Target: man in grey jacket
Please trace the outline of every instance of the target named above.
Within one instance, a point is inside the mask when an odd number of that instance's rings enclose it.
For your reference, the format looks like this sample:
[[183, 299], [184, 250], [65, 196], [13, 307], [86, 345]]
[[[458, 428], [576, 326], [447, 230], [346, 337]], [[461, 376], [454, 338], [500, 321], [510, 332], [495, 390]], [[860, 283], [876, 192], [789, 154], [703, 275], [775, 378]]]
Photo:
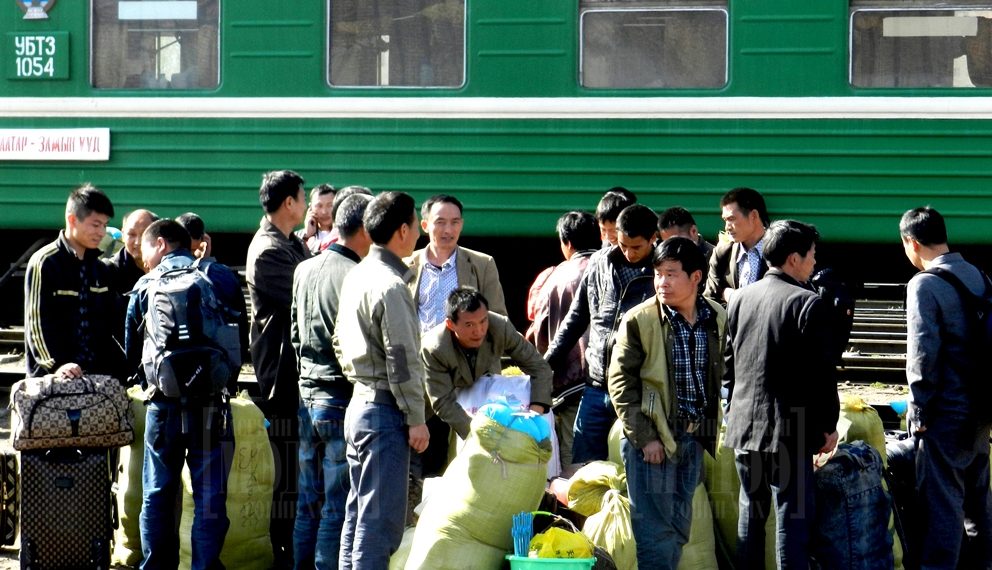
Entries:
[[369, 254], [346, 276], [341, 290], [338, 317], [333, 341], [336, 354], [346, 376], [354, 385], [354, 392], [346, 412], [345, 427], [350, 488], [341, 538], [340, 568], [386, 568], [390, 557], [399, 547], [405, 522], [411, 449], [421, 454], [429, 444], [429, 433], [425, 424], [424, 371], [420, 356], [420, 333], [416, 307], [408, 288], [414, 274], [401, 260], [413, 252], [419, 233], [413, 198], [404, 193], [386, 192], [374, 198], [367, 208], [363, 222], [373, 242]]
[[[935, 209], [922, 207], [907, 211], [900, 221], [900, 232], [906, 256], [915, 267], [923, 271], [910, 280], [907, 290], [907, 379], [910, 390], [908, 422], [911, 432], [918, 438], [917, 477], [924, 517], [920, 564], [924, 568], [956, 568], [959, 564], [965, 518], [970, 519], [970, 550], [976, 556], [961, 567], [990, 568], [992, 554], [992, 497], [990, 493], [989, 424], [977, 418], [977, 409], [991, 404], [971, 397], [966, 372], [989, 355], [973, 353], [967, 346], [967, 318], [959, 295], [952, 284], [927, 271], [942, 270], [950, 273], [975, 295], [986, 296], [986, 278], [977, 268], [949, 250], [944, 219]], [[986, 371], [979, 381], [988, 382]]]
[[345, 458], [344, 415], [352, 393], [352, 385], [345, 377], [334, 353], [332, 343], [340, 291], [346, 274], [368, 254], [371, 241], [361, 221], [372, 196], [354, 195], [341, 204], [334, 225], [340, 240], [324, 249], [324, 253], [299, 263], [294, 274], [293, 319], [291, 330], [291, 339], [300, 364], [299, 491], [293, 543], [297, 567], [333, 567], [338, 561], [340, 537], [348, 488], [347, 465]]

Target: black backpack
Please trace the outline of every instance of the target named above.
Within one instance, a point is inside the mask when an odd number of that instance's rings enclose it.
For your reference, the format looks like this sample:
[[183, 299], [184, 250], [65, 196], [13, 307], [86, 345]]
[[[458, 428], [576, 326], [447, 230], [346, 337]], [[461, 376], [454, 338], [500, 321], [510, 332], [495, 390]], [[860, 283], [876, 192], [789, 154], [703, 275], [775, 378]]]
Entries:
[[829, 307], [830, 323], [832, 333], [833, 345], [830, 350], [836, 364], [840, 366], [843, 362], [843, 353], [847, 348], [853, 327], [854, 319], [855, 301], [853, 289], [847, 282], [843, 281], [833, 269], [827, 268], [817, 272], [811, 279], [811, 284], [819, 295]]
[[147, 309], [144, 321], [145, 331], [142, 352], [142, 365], [147, 381], [169, 398], [204, 398], [223, 393], [228, 384], [240, 372], [241, 352], [238, 319], [240, 312], [224, 304], [216, 294], [214, 284], [206, 273], [212, 262], [208, 260], [198, 260], [191, 265], [167, 271], [149, 281], [147, 287]]
[[985, 358], [992, 353], [992, 282], [984, 272], [980, 272], [985, 283], [985, 290], [981, 296], [973, 294], [953, 272], [937, 267], [933, 267], [923, 272], [939, 277], [954, 287], [960, 297], [967, 322], [967, 344], [969, 367], [966, 373], [965, 382], [976, 418], [983, 424], [992, 422], [992, 381], [985, 365]]

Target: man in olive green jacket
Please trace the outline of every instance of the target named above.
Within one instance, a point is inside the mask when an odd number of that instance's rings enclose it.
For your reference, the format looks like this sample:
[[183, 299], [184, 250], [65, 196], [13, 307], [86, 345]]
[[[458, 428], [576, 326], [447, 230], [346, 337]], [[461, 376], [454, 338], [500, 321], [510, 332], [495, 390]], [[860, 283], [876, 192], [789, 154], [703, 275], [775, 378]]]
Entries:
[[693, 495], [700, 478], [704, 445], [712, 451], [720, 423], [719, 383], [722, 377], [726, 313], [718, 303], [699, 297], [698, 286], [703, 274], [704, 260], [698, 246], [691, 240], [675, 236], [659, 245], [653, 254], [655, 296], [627, 312], [620, 327], [607, 378], [610, 396], [622, 424], [625, 438], [621, 445], [626, 468], [632, 520], [639, 565], [645, 568], [677, 568], [683, 546], [688, 541]]
[[501, 373], [501, 357], [508, 356], [531, 380], [530, 401], [531, 409], [543, 414], [550, 408], [553, 372], [535, 347], [524, 339], [506, 317], [489, 311], [487, 299], [478, 291], [469, 287], [458, 287], [450, 294], [446, 303], [446, 321], [424, 334], [422, 353], [427, 379], [427, 392], [435, 413], [450, 426], [463, 440], [468, 437], [471, 418], [457, 401], [459, 390], [472, 386], [482, 375]]

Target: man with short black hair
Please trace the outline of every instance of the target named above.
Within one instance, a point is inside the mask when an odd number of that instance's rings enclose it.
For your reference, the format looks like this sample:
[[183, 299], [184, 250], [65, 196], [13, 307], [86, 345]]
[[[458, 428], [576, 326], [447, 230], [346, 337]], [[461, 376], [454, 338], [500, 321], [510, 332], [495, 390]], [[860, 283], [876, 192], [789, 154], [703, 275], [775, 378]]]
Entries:
[[345, 412], [353, 391], [333, 351], [332, 342], [338, 311], [340, 290], [347, 273], [368, 254], [371, 242], [362, 220], [372, 196], [355, 194], [341, 204], [334, 224], [340, 239], [326, 248], [322, 254], [301, 262], [295, 269], [291, 337], [300, 364], [299, 493], [294, 534], [294, 559], [298, 567], [329, 568], [337, 565], [348, 485], [344, 429]]
[[655, 249], [652, 259], [656, 296], [627, 311], [619, 328], [608, 375], [609, 392], [626, 435], [621, 444], [631, 506], [631, 519], [639, 567], [676, 569], [689, 536], [694, 492], [701, 477], [704, 446], [713, 453], [720, 427], [719, 406], [727, 315], [718, 303], [702, 298], [698, 292], [704, 269], [704, 259], [695, 240], [673, 236]]
[[726, 305], [736, 290], [760, 280], [768, 269], [763, 257], [765, 231], [769, 223], [769, 219], [764, 199], [755, 189], [740, 187], [728, 191], [720, 200], [721, 216], [725, 224], [725, 231], [730, 241], [721, 240], [715, 248], [711, 256], [704, 296]]
[[290, 339], [292, 291], [292, 277], [296, 266], [311, 255], [304, 244], [292, 231], [302, 223], [307, 209], [303, 178], [293, 171], [284, 170], [265, 173], [259, 191], [259, 199], [265, 214], [248, 248], [246, 266], [247, 281], [252, 303], [251, 350], [253, 364], [262, 398], [258, 405], [270, 423], [269, 436], [281, 461], [273, 496], [272, 524], [270, 528], [277, 568], [292, 567], [292, 544], [293, 522], [297, 499], [294, 491], [298, 475], [296, 466], [298, 429], [299, 393], [298, 386], [299, 373], [295, 353]]
[[552, 371], [539, 352], [517, 331], [506, 317], [489, 311], [486, 299], [480, 292], [470, 287], [459, 287], [452, 291], [445, 304], [446, 321], [424, 334], [422, 354], [427, 380], [427, 391], [434, 411], [443, 420], [464, 440], [468, 438], [471, 418], [457, 401], [458, 392], [471, 386], [481, 377], [487, 374], [500, 374], [502, 369], [501, 358], [507, 357], [531, 378], [530, 409], [543, 414], [551, 407]]
[[414, 274], [402, 259], [412, 254], [419, 235], [414, 199], [405, 193], [385, 192], [373, 199], [366, 209], [363, 223], [373, 243], [367, 256], [347, 274], [342, 286], [333, 342], [336, 355], [345, 375], [355, 386], [345, 417], [345, 429], [350, 485], [341, 540], [339, 568], [386, 568], [390, 557], [398, 548], [402, 537], [406, 512], [411, 449], [420, 454], [427, 448], [430, 438], [425, 422], [424, 368], [420, 357], [420, 333], [416, 307], [408, 287]]
[[[531, 287], [528, 299], [528, 317], [532, 322], [525, 335], [541, 354], [546, 352], [565, 318], [591, 258], [600, 247], [601, 239], [598, 225], [594, 217], [586, 212], [572, 211], [561, 216], [557, 223], [557, 232], [565, 261], [542, 272]], [[589, 342], [587, 330], [569, 352], [562, 366], [554, 373], [553, 384], [554, 415], [560, 447], [561, 466], [566, 476], [574, 471], [571, 450], [573, 442], [573, 428], [580, 398], [588, 375], [588, 368], [585, 361], [585, 351]]]
[[498, 271], [495, 262], [491, 256], [458, 245], [464, 221], [462, 204], [456, 197], [442, 194], [431, 197], [421, 205], [421, 226], [430, 239], [427, 247], [416, 251], [405, 261], [414, 270], [415, 278], [411, 290], [418, 307], [418, 312], [422, 333], [445, 321], [444, 304], [451, 291], [460, 286], [471, 286], [483, 293], [491, 302], [493, 311], [503, 315], [507, 313]]
[[191, 240], [191, 251], [195, 257], [199, 259], [211, 257], [211, 239], [205, 228], [205, 224], [200, 216], [192, 212], [187, 212], [176, 218], [176, 222], [180, 224], [189, 233]]
[[617, 218], [617, 245], [594, 255], [588, 265], [565, 320], [544, 357], [555, 370], [563, 368], [571, 350], [588, 329], [589, 333], [586, 357], [589, 373], [575, 421], [572, 460], [576, 464], [608, 459], [608, 434], [617, 417], [606, 388], [606, 376], [613, 346], [612, 339], [625, 312], [654, 295], [651, 256], [657, 236], [657, 215], [649, 208], [638, 203], [624, 209]]
[[606, 192], [599, 201], [595, 213], [595, 217], [599, 225], [601, 236], [601, 245], [605, 250], [610, 246], [617, 245], [617, 220], [620, 213], [627, 207], [636, 203], [636, 195], [623, 187], [614, 187]]
[[[663, 241], [676, 236], [687, 238], [696, 243], [704, 257], [707, 268], [715, 246], [706, 241], [699, 232], [693, 215], [686, 209], [680, 206], [673, 206], [664, 211], [659, 218], [659, 225], [660, 239]], [[700, 290], [705, 289], [705, 275], [700, 284]]]
[[[988, 568], [992, 559], [992, 495], [990, 491], [989, 422], [980, 420], [980, 410], [989, 406], [991, 402], [976, 396], [975, 382], [989, 382], [984, 364], [987, 357], [967, 341], [971, 334], [965, 300], [942, 274], [955, 278], [973, 295], [984, 298], [989, 295], [988, 278], [959, 254], [950, 251], [944, 219], [938, 211], [928, 206], [905, 211], [899, 226], [904, 252], [914, 267], [922, 271], [909, 281], [906, 298], [907, 324], [907, 348], [906, 371], [910, 394], [907, 418], [909, 429], [918, 440], [916, 467], [922, 512], [922, 532], [926, 539], [919, 542], [921, 566], [925, 568]], [[966, 549], [962, 544], [963, 529], [967, 517], [972, 527]]]
[[[218, 568], [220, 553], [230, 524], [226, 511], [227, 479], [233, 454], [233, 431], [227, 394], [236, 389], [237, 371], [233, 371], [226, 391], [211, 396], [183, 398], [168, 397], [158, 389], [158, 378], [146, 378], [141, 356], [147, 331], [145, 319], [148, 309], [148, 286], [168, 271], [192, 266], [196, 262], [190, 250], [190, 237], [181, 225], [171, 220], [158, 220], [148, 226], [141, 240], [142, 258], [149, 272], [136, 283], [128, 308], [126, 342], [129, 366], [142, 381], [148, 399], [144, 434], [143, 489], [142, 508], [139, 521], [143, 559], [141, 569], [176, 568], [179, 563], [179, 539], [175, 517], [175, 500], [181, 488], [181, 475], [184, 463], [189, 466], [195, 506], [190, 536], [192, 551], [191, 568]], [[230, 268], [211, 261], [204, 269], [220, 302], [239, 314], [240, 338], [247, 338], [247, 321], [243, 296], [238, 278]]]
[[724, 384], [728, 394], [727, 427], [724, 446], [735, 450], [735, 460], [741, 484], [737, 568], [759, 568], [764, 566], [765, 526], [769, 513], [774, 511], [777, 522], [776, 546], [779, 568], [808, 568], [808, 542], [814, 513], [812, 456], [831, 451], [836, 446], [839, 406], [832, 349], [829, 306], [814, 292], [805, 286], [815, 267], [815, 250], [819, 235], [814, 227], [792, 220], [772, 222], [765, 235], [764, 256], [770, 268], [763, 279], [738, 291], [731, 299], [728, 311], [728, 343]]
[[66, 202], [65, 226], [56, 240], [38, 250], [29, 259], [25, 276], [24, 315], [25, 358], [29, 377], [57, 374], [61, 376], [80, 376], [83, 372], [112, 375], [123, 381], [126, 377], [122, 348], [115, 342], [113, 336], [119, 325], [111, 316], [120, 314], [113, 288], [113, 269], [101, 262], [99, 246], [114, 211], [111, 200], [101, 191], [87, 183], [73, 191]]

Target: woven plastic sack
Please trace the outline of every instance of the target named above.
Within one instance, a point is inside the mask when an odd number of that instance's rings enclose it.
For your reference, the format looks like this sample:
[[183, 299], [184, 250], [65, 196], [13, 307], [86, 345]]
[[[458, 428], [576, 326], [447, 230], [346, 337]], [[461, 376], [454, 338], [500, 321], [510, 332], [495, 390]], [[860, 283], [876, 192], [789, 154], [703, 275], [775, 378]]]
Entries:
[[[713, 513], [717, 552], [722, 559], [731, 565], [735, 563], [737, 539], [737, 527], [739, 515], [739, 497], [740, 483], [736, 469], [733, 449], [718, 446], [715, 459], [708, 453], [704, 454], [705, 483]], [[770, 514], [765, 527], [765, 568], [771, 570], [777, 567], [775, 549], [776, 521], [774, 516]]]
[[415, 532], [415, 527], [409, 527], [404, 531], [400, 545], [390, 558], [388, 568], [388, 570], [404, 570], [413, 544], [413, 540]]
[[528, 435], [505, 427], [487, 417], [479, 415], [472, 419], [470, 435], [463, 449], [445, 471], [441, 484], [445, 491], [443, 498], [430, 500], [420, 516], [407, 565], [408, 569], [451, 570], [502, 568], [504, 554], [512, 551], [512, 516], [522, 511], [534, 511], [539, 505], [545, 489], [547, 464], [551, 454], [550, 441], [546, 440], [540, 444]]
[[571, 531], [556, 527], [552, 527], [547, 530], [534, 536], [531, 540], [529, 547], [529, 553], [536, 553], [537, 558], [573, 559], [578, 558], [583, 559], [593, 557], [594, 546], [585, 535], [578, 531]]
[[[275, 471], [274, 460], [262, 412], [248, 398], [238, 397], [230, 400], [235, 441], [234, 456], [228, 480], [226, 507], [230, 525], [220, 557], [223, 564], [230, 569], [269, 569], [272, 565], [273, 555], [269, 532], [271, 506]], [[189, 568], [191, 561], [191, 546], [189, 538], [192, 530], [193, 510], [192, 488], [188, 469], [184, 467], [182, 475], [184, 493], [180, 526], [180, 568]]]
[[636, 542], [632, 528], [629, 500], [616, 489], [610, 489], [604, 494], [601, 509], [593, 515], [588, 517], [583, 527], [583, 533], [592, 541], [594, 545], [603, 548], [611, 556], [617, 567], [627, 570], [636, 570], [638, 566], [637, 559]]
[[705, 487], [701, 481], [697, 486], [692, 499], [692, 518], [689, 539], [682, 551], [682, 555], [679, 562], [678, 570], [712, 570], [718, 567], [714, 531], [713, 519]]
[[624, 436], [622, 426], [622, 422], [618, 419], [611, 428], [608, 438], [608, 460], [618, 465], [623, 473], [625, 469], [620, 443]]
[[121, 449], [118, 476], [118, 489], [116, 497], [120, 523], [115, 532], [115, 542], [112, 554], [112, 562], [119, 565], [136, 566], [141, 562], [142, 558], [139, 524], [139, 517], [142, 506], [142, 496], [143, 492], [142, 475], [146, 410], [143, 393], [141, 386], [133, 386], [126, 390], [133, 419], [135, 436], [130, 445]]
[[615, 490], [625, 494], [627, 490], [626, 477], [622, 466], [608, 461], [594, 461], [579, 469], [572, 477], [568, 492], [568, 508], [582, 515], [587, 516], [593, 515], [602, 508], [604, 495], [610, 490]]
[[839, 438], [837, 443], [852, 443], [859, 440], [863, 441], [878, 451], [883, 461], [883, 466], [887, 464], [886, 459], [885, 439], [883, 423], [876, 410], [859, 397], [846, 395], [841, 398], [840, 414], [837, 426]]

